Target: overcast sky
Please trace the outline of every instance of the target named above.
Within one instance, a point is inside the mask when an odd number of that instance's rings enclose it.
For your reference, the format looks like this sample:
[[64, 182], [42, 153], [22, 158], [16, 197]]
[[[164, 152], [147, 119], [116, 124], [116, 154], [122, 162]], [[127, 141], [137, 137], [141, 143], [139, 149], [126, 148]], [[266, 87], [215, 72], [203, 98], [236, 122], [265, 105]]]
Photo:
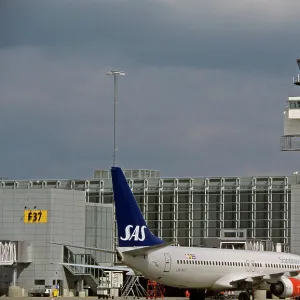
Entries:
[[292, 86], [292, 78], [298, 71], [296, 60], [300, 55], [299, 22], [300, 1], [287, 0], [225, 0], [142, 0], [45, 0], [27, 1], [0, 0], [0, 121], [1, 135], [0, 158], [0, 175], [12, 179], [35, 178], [91, 178], [95, 169], [109, 169], [112, 163], [113, 135], [113, 78], [105, 75], [111, 69], [125, 70], [126, 76], [118, 77], [117, 138], [117, 163], [124, 168], [156, 169], [161, 171], [162, 176], [226, 176], [289, 175], [298, 169], [300, 153], [280, 152], [280, 137], [283, 133], [283, 112], [289, 95], [300, 95], [300, 88]]

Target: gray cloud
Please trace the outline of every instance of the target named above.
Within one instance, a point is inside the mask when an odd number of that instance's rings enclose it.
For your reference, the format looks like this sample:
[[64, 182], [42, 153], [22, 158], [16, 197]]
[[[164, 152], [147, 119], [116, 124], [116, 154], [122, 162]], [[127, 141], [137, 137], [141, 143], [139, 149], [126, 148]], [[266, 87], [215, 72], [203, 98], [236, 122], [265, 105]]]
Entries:
[[244, 7], [234, 1], [232, 6], [212, 6], [211, 2], [188, 1], [189, 5], [182, 5], [182, 1], [109, 1], [50, 1], [2, 2], [0, 12], [0, 68], [5, 71], [0, 73], [0, 125], [2, 129], [2, 145], [0, 149], [2, 176], [15, 177], [90, 177], [95, 168], [110, 168], [112, 157], [112, 117], [113, 81], [104, 73], [112, 68], [124, 68], [127, 75], [119, 79], [118, 128], [118, 161], [124, 168], [157, 168], [166, 176], [254, 175], [263, 173], [284, 174], [293, 172], [295, 153], [283, 153], [279, 151], [279, 139], [283, 129], [282, 113], [289, 92], [297, 93], [297, 89], [292, 89], [291, 78], [296, 70], [295, 59], [299, 48], [296, 32], [296, 4], [274, 1], [272, 7], [267, 7], [267, 1], [253, 1]]
[[295, 58], [300, 45], [297, 36], [299, 3], [291, 1], [273, 1], [271, 7], [267, 1], [247, 1], [241, 4], [237, 1], [226, 1], [226, 5], [221, 3], [217, 5], [210, 1], [141, 1], [37, 1], [31, 0], [24, 2], [9, 1], [2, 10], [0, 31], [2, 47], [26, 45], [44, 47], [49, 56], [64, 58], [85, 54], [105, 58], [108, 63], [127, 66], [131, 63], [135, 65], [175, 66], [187, 66], [195, 68], [208, 68], [237, 69], [250, 72], [283, 73], [287, 74], [293, 66], [287, 62]]

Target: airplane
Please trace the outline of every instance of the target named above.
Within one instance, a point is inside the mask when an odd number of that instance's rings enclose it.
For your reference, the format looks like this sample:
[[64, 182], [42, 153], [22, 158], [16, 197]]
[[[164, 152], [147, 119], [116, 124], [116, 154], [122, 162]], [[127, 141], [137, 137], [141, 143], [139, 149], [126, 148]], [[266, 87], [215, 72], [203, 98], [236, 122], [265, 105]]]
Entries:
[[64, 245], [67, 246], [95, 250], [110, 253], [115, 253], [124, 266], [106, 266], [64, 263], [60, 264], [72, 266], [126, 271], [132, 274], [138, 274], [167, 286], [188, 289], [190, 294], [190, 300], [203, 300], [212, 291], [236, 290], [240, 292], [238, 298], [240, 300], [254, 300], [253, 292], [257, 290], [270, 290], [276, 297], [300, 297], [300, 256], [287, 253], [282, 253], [267, 251], [254, 251], [227, 249], [192, 247], [183, 247], [165, 242], [151, 232], [147, 225], [121, 168], [114, 165], [111, 169], [118, 235], [118, 246], [116, 251], [89, 247], [81, 247], [73, 245]]

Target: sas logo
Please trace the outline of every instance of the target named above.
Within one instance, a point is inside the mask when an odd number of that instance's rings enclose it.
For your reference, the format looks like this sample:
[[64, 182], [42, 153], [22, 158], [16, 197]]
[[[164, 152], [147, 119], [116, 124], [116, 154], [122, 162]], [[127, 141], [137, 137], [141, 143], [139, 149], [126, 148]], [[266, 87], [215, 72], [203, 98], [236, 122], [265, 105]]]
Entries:
[[125, 237], [120, 237], [121, 240], [126, 241], [131, 241], [134, 237], [134, 241], [144, 241], [145, 239], [145, 232], [146, 226], [136, 226], [135, 228], [131, 233], [131, 229], [133, 229], [133, 225], [127, 225], [125, 229]]

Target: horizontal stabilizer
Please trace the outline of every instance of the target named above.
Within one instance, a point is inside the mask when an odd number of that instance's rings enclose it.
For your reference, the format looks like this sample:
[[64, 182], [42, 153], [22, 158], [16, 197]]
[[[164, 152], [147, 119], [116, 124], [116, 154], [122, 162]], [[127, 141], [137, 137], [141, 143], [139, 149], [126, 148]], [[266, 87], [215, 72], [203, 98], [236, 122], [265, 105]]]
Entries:
[[166, 247], [171, 245], [175, 243], [173, 242], [169, 242], [171, 243], [158, 244], [156, 245], [143, 247], [129, 250], [123, 251], [122, 252], [122, 253], [130, 255], [135, 257], [136, 256], [142, 256], [147, 255], [152, 252]]
[[97, 251], [107, 253], [116, 254], [117, 252], [113, 250], [104, 249], [91, 247], [79, 246], [71, 245], [67, 244], [55, 243], [50, 243], [52, 244], [65, 246], [70, 247], [82, 249]]

